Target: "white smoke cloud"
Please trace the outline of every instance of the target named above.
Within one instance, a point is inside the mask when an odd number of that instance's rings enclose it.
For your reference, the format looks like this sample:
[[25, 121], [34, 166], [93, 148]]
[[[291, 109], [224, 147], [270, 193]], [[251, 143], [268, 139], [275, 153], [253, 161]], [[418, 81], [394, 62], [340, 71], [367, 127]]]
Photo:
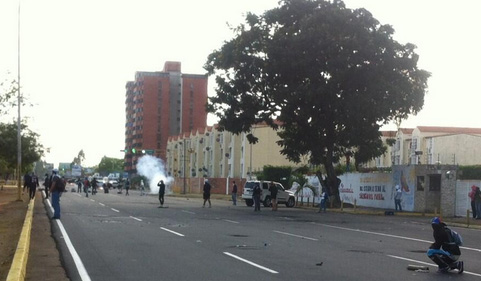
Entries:
[[147, 178], [150, 189], [150, 194], [158, 194], [159, 190], [158, 184], [160, 180], [163, 180], [166, 187], [165, 194], [171, 193], [170, 186], [174, 179], [171, 177], [166, 175], [165, 166], [162, 160], [158, 158], [154, 157], [150, 155], [145, 155], [138, 160], [136, 167], [139, 174]]

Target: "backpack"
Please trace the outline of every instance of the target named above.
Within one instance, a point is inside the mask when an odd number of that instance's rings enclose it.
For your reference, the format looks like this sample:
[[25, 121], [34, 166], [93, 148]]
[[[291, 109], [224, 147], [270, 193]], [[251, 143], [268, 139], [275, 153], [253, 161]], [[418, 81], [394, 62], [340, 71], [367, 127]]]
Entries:
[[65, 185], [64, 181], [60, 178], [61, 177], [55, 176], [54, 181], [56, 181], [56, 189], [60, 192], [64, 192], [65, 190]]
[[463, 242], [463, 240], [460, 234], [459, 234], [455, 231], [451, 229], [448, 229], [450, 233], [451, 238], [450, 241], [458, 246], [462, 246]]

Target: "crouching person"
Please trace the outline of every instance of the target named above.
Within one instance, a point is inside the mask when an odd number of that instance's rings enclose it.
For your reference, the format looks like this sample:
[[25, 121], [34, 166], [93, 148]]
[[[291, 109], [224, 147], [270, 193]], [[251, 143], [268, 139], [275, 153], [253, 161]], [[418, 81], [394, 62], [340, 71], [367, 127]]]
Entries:
[[464, 265], [463, 261], [458, 261], [461, 254], [459, 246], [462, 242], [461, 237], [457, 233], [453, 232], [443, 223], [439, 217], [433, 218], [431, 223], [433, 230], [433, 234], [435, 242], [431, 245], [427, 253], [428, 257], [435, 262], [438, 266], [438, 272], [443, 273], [456, 269], [458, 270], [458, 273], [462, 273], [464, 269]]

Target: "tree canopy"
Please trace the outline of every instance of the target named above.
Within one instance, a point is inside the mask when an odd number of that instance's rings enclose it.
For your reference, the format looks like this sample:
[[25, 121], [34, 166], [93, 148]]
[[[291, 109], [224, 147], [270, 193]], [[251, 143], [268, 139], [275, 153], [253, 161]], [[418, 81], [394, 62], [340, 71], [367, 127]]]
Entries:
[[[15, 170], [17, 165], [17, 124], [13, 123], [8, 124], [0, 123], [0, 166], [2, 166], [9, 172]], [[22, 150], [22, 172], [31, 171], [33, 164], [40, 159], [43, 154], [43, 146], [37, 142], [38, 134], [28, 129], [26, 125], [22, 124], [21, 128], [22, 136], [21, 134]]]
[[98, 166], [97, 171], [99, 173], [103, 175], [106, 175], [110, 173], [117, 172], [122, 172], [124, 169], [124, 159], [111, 158], [106, 156], [104, 156], [101, 160]]
[[[389, 25], [382, 25], [365, 9], [348, 9], [342, 1], [304, 0], [284, 0], [279, 2], [279, 6], [260, 15], [248, 13], [244, 23], [233, 29], [234, 38], [224, 43], [222, 47], [209, 55], [205, 67], [209, 74], [216, 77], [216, 96], [210, 97], [207, 106], [208, 111], [219, 117], [219, 127], [234, 133], [249, 132], [253, 124], [265, 122], [275, 129], [279, 129], [281, 153], [292, 161], [299, 162], [302, 156], [308, 156], [312, 164], [324, 164], [332, 192], [337, 193], [337, 178], [332, 165], [347, 153], [354, 153], [355, 158], [365, 161], [384, 153], [379, 129], [382, 125], [397, 119], [406, 119], [409, 115], [418, 113], [423, 107], [426, 88], [430, 73], [417, 67], [418, 56], [415, 52], [416, 45], [410, 43], [402, 44], [393, 39], [394, 29]], [[249, 141], [256, 142], [255, 136], [251, 136]]]

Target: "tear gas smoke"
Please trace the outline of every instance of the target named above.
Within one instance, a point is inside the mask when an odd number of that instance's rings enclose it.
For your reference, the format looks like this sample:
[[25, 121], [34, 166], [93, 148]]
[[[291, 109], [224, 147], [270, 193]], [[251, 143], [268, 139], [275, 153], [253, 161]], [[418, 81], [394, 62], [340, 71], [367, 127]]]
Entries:
[[138, 160], [136, 167], [139, 174], [146, 177], [148, 180], [148, 184], [150, 188], [150, 194], [158, 194], [159, 188], [157, 185], [161, 179], [163, 180], [165, 185], [166, 185], [166, 189], [165, 193], [167, 194], [171, 193], [170, 186], [174, 179], [171, 177], [166, 175], [165, 168], [163, 161], [160, 159], [149, 155], [145, 155]]

